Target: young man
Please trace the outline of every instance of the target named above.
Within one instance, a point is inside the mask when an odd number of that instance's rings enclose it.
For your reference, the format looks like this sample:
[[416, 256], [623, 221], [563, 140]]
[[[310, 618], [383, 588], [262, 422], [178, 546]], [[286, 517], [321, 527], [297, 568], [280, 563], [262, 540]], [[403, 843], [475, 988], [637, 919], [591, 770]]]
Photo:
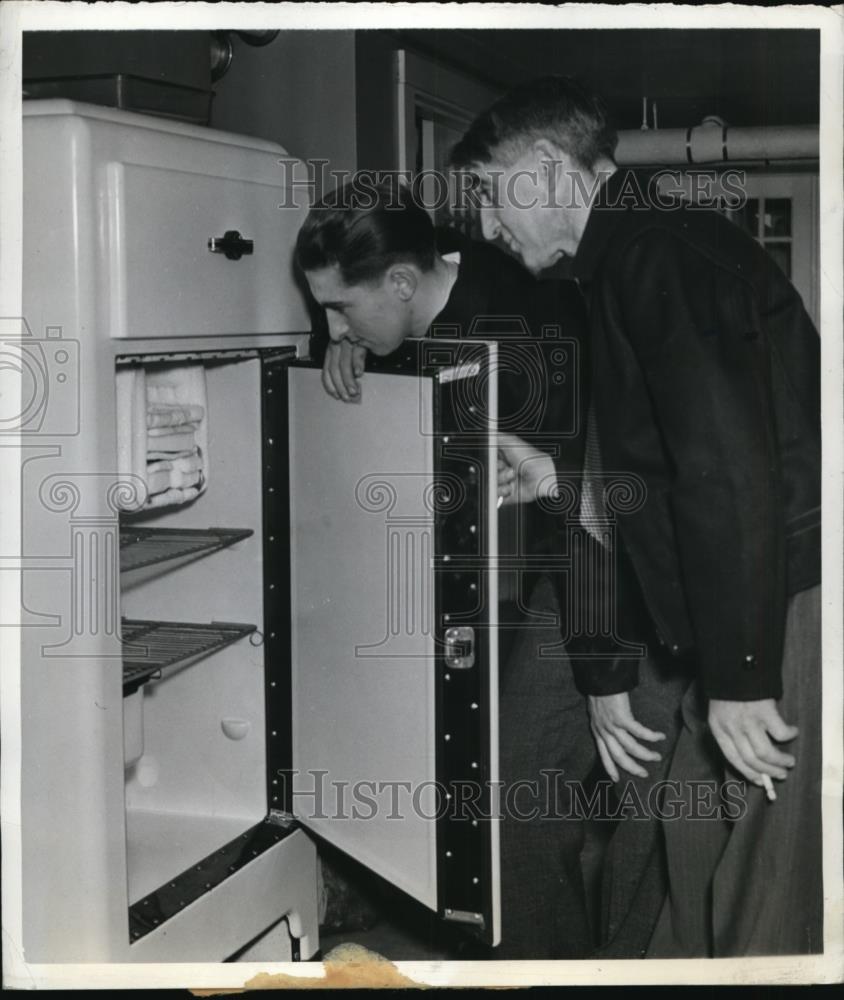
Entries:
[[[592, 361], [589, 461], [584, 464], [581, 507], [588, 505], [597, 468], [636, 474], [646, 486], [644, 502], [616, 515], [618, 557], [630, 564], [660, 641], [678, 661], [693, 662], [696, 680], [682, 701], [683, 727], [669, 777], [689, 795], [693, 784], [737, 775], [750, 782], [736, 823], [710, 816], [664, 823], [670, 891], [649, 952], [657, 956], [807, 953], [823, 949], [820, 818], [820, 502], [819, 339], [794, 289], [758, 244], [716, 213], [661, 207], [646, 182], [613, 163], [615, 135], [597, 98], [569, 78], [545, 78], [513, 91], [476, 120], [453, 153], [453, 164], [474, 174], [484, 195], [484, 237], [503, 240], [534, 273], [567, 257], [587, 300]], [[589, 697], [592, 726], [605, 767], [613, 778], [650, 759], [653, 735], [638, 717], [636, 671], [630, 664], [583, 670], [584, 682], [604, 697]], [[550, 461], [514, 440], [508, 451], [514, 492], [525, 498], [547, 489]]]
[[[534, 281], [512, 257], [487, 244], [470, 239], [453, 230], [435, 228], [408, 188], [390, 183], [359, 188], [353, 180], [314, 205], [297, 238], [296, 261], [324, 315], [327, 338], [323, 383], [327, 393], [346, 402], [357, 400], [368, 357], [386, 357], [398, 348], [406, 337], [427, 337], [433, 328], [456, 331], [453, 335], [504, 338], [507, 364], [499, 374], [506, 389], [523, 397], [527, 391], [540, 394], [541, 424], [553, 427], [555, 418], [549, 411], [561, 398], [546, 385], [533, 384], [526, 390], [522, 372], [511, 378], [509, 368], [518, 366], [522, 341], [540, 342], [544, 327], [565, 325], [565, 337], [582, 337], [585, 321], [582, 303], [572, 281]], [[525, 400], [509, 398], [504, 402], [517, 411]]]
[[[539, 435], [561, 430], [561, 411], [570, 400], [571, 386], [555, 391], [551, 372], [537, 378], [534, 366], [522, 362], [547, 325], [561, 326], [565, 336], [582, 340], [584, 318], [581, 298], [570, 282], [536, 281], [509, 254], [450, 232], [437, 231], [406, 188], [381, 187], [375, 196], [348, 185], [312, 209], [297, 239], [296, 258], [316, 302], [325, 310], [329, 339], [322, 380], [328, 394], [348, 402], [359, 397], [364, 369], [396, 350], [406, 337], [423, 337], [435, 328], [448, 329], [450, 337], [506, 337], [499, 374], [500, 422], [537, 410], [525, 404], [533, 393], [543, 418], [529, 423]], [[582, 876], [575, 874], [584, 840], [583, 822], [552, 817], [530, 820], [505, 814], [502, 835], [502, 944], [493, 957], [532, 958], [584, 958], [594, 951]], [[555, 594], [548, 578], [541, 579], [533, 595], [529, 610], [552, 624], [522, 630], [502, 672], [500, 711], [501, 776], [506, 785], [540, 778], [541, 769], [564, 768], [566, 779], [585, 780], [594, 763], [594, 748], [587, 732], [565, 761], [548, 752], [554, 741], [543, 741], [540, 734], [579, 730], [585, 715], [582, 695], [565, 698], [567, 667], [558, 655], [539, 658], [539, 647], [559, 645]], [[579, 467], [583, 441], [574, 435], [560, 447], [573, 467]], [[564, 855], [572, 874], [564, 875], [559, 862], [548, 860]], [[522, 324], [523, 340], [513, 337], [514, 317]], [[524, 799], [526, 812], [534, 804]]]

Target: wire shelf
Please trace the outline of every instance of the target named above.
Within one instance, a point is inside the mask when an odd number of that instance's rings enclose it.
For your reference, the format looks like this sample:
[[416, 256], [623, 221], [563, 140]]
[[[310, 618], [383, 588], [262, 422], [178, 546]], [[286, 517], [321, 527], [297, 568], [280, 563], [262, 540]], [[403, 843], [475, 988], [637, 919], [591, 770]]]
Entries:
[[212, 653], [255, 631], [257, 627], [251, 624], [214, 622], [206, 624], [122, 619], [123, 652], [123, 687], [124, 695], [130, 694], [165, 668], [187, 660]]
[[132, 527], [122, 526], [120, 530], [120, 568], [123, 572], [182, 557], [192, 556], [214, 552], [229, 546], [252, 535], [252, 529], [224, 529], [220, 528], [192, 529]]

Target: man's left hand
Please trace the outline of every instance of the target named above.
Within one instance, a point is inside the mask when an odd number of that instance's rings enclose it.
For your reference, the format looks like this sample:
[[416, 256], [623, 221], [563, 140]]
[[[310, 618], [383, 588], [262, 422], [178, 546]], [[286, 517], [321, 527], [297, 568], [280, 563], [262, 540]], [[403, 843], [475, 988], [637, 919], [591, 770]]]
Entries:
[[783, 742], [793, 740], [798, 734], [798, 728], [788, 725], [779, 714], [774, 699], [743, 702], [711, 699], [709, 703], [708, 719], [710, 729], [724, 755], [733, 767], [754, 784], [763, 785], [763, 773], [783, 781], [796, 762], [794, 756], [778, 749], [772, 741]]

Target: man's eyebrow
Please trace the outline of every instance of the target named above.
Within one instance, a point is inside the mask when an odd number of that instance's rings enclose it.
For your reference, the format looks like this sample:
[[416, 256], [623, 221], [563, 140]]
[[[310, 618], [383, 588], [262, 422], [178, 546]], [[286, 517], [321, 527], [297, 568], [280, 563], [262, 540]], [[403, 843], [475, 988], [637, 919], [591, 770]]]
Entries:
[[345, 308], [346, 304], [343, 300], [328, 300], [320, 303], [323, 308], [336, 310], [340, 309]]

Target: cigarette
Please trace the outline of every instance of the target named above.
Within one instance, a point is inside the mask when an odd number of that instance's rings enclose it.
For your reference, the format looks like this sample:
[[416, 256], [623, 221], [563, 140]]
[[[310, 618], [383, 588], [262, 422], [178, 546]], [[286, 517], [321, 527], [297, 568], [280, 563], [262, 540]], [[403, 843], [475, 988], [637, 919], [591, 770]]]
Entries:
[[503, 503], [504, 498], [500, 495], [497, 500], [497, 507], [499, 510]]
[[767, 799], [772, 802], [777, 800], [777, 796], [773, 784], [769, 775], [765, 773], [762, 773], [761, 778], [763, 787], [764, 787]]

